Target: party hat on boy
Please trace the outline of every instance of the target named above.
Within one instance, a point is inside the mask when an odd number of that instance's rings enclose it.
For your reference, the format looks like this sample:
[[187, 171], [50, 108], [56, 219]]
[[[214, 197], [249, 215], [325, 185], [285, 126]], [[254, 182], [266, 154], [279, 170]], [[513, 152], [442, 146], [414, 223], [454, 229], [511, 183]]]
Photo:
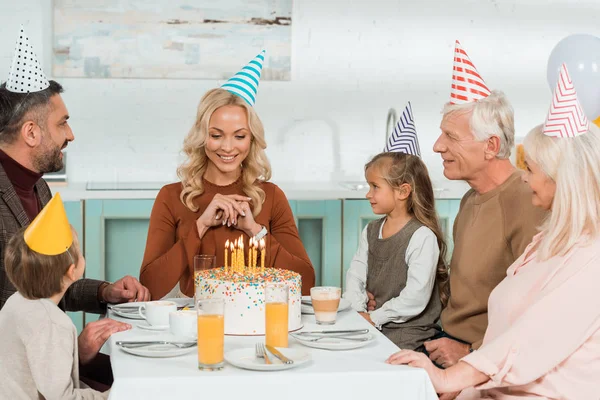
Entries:
[[383, 151], [386, 152], [400, 152], [413, 155], [420, 157], [420, 149], [414, 122], [411, 104], [409, 101], [389, 138], [387, 143]]
[[26, 34], [21, 24], [19, 35], [17, 39], [15, 51], [5, 88], [12, 92], [21, 93], [35, 92], [43, 90], [49, 87], [49, 83], [44, 73], [33, 49], [31, 42]]
[[578, 100], [577, 95], [566, 65], [562, 63], [557, 84], [553, 94], [552, 102], [543, 129], [543, 133], [548, 136], [555, 137], [574, 137], [586, 133], [589, 128], [589, 122]]
[[483, 79], [477, 70], [464, 49], [462, 47], [458, 40], [456, 40], [455, 47], [453, 71], [450, 104], [464, 104], [480, 100], [490, 95], [490, 91]]
[[25, 241], [30, 249], [38, 253], [46, 255], [56, 255], [66, 252], [73, 242], [73, 236], [60, 194], [58, 192], [48, 203], [31, 223], [25, 231], [24, 235]]
[[261, 74], [265, 57], [265, 50], [264, 50], [225, 83], [220, 87], [243, 98], [250, 106], [254, 106], [255, 102]]

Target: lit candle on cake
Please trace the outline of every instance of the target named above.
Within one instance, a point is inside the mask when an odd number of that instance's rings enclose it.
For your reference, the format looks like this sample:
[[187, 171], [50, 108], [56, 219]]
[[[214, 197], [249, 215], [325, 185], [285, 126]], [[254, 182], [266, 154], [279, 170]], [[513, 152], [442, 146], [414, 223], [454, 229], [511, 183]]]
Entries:
[[226, 272], [228, 267], [227, 265], [228, 261], [229, 241], [229, 240], [227, 240], [225, 244], [224, 253], [224, 268]]
[[239, 253], [240, 257], [240, 273], [244, 273], [245, 263], [244, 244], [242, 240], [242, 238], [240, 238], [240, 249]]
[[235, 255], [236, 253], [233, 241], [231, 243], [230, 241], [231, 259], [230, 268], [229, 272], [233, 273], [236, 266], [236, 257]]
[[258, 247], [258, 240], [255, 238], [252, 239], [254, 248], [253, 259], [254, 274], [256, 274], [257, 267]]
[[260, 239], [261, 258], [261, 273], [264, 273], [265, 267], [265, 252], [266, 254], [265, 247], [265, 241], [264, 239]]

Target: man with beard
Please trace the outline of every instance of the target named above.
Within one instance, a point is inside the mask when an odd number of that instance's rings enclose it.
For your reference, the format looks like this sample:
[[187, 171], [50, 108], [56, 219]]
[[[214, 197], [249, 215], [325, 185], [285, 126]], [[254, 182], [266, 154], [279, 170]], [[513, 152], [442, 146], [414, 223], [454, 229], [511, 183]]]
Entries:
[[[42, 177], [43, 173], [59, 171], [63, 166], [62, 150], [75, 138], [68, 122], [69, 114], [61, 96], [63, 89], [59, 83], [46, 79], [25, 34], [22, 27], [8, 80], [0, 85], [0, 309], [16, 290], [6, 275], [4, 267], [4, 250], [9, 240], [20, 228], [28, 225], [52, 197], [49, 187]], [[113, 283], [88, 279], [82, 279], [70, 286], [59, 305], [65, 311], [82, 311], [90, 313], [106, 313], [106, 303], [150, 300], [150, 292], [134, 278], [127, 276]], [[78, 345], [81, 376], [110, 385], [113, 377], [107, 357], [99, 354], [100, 348], [113, 333], [129, 329], [130, 325], [106, 318], [86, 325], [78, 339]]]

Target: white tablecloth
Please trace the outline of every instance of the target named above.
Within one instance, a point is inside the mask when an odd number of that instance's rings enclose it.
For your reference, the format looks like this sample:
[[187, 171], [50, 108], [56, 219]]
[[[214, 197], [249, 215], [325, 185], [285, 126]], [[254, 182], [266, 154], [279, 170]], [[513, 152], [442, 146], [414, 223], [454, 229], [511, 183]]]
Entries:
[[[146, 340], [159, 337], [165, 333], [148, 331], [135, 327], [129, 331], [119, 333], [112, 336], [105, 351], [110, 353], [114, 377], [114, 381], [109, 398], [113, 400], [149, 399], [190, 399], [203, 398], [242, 399], [246, 400], [291, 399], [305, 400], [310, 399], [382, 399], [387, 398], [417, 400], [422, 399], [438, 399], [425, 370], [404, 366], [394, 366], [383, 363], [387, 356], [399, 350], [396, 346], [354, 311], [346, 311], [338, 314], [338, 322], [331, 329], [359, 329], [370, 327], [376, 336], [376, 340], [363, 348], [344, 351], [333, 351], [310, 348], [303, 346], [290, 337], [289, 346], [311, 352], [312, 359], [311, 363], [288, 370], [263, 372], [244, 370], [228, 365], [221, 371], [201, 371], [197, 369], [197, 352], [173, 358], [152, 358], [138, 357], [124, 352], [114, 344], [119, 340]], [[257, 341], [264, 341], [264, 337], [241, 337], [225, 336], [225, 352], [238, 348], [253, 347]], [[304, 330], [322, 330], [322, 326], [315, 325], [313, 315], [303, 315]], [[139, 321], [126, 320], [135, 325]], [[125, 320], [111, 315], [114, 319]]]

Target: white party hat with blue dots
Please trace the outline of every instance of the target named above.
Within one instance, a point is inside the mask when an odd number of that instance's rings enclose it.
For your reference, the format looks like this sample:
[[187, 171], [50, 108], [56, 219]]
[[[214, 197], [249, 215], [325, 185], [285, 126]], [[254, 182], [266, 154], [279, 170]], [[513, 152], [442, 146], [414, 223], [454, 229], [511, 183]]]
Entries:
[[33, 49], [31, 42], [26, 34], [21, 24], [19, 35], [16, 44], [15, 52], [6, 85], [7, 90], [18, 93], [24, 93], [41, 91], [49, 87], [49, 83], [44, 73]]
[[225, 83], [220, 87], [243, 98], [250, 106], [254, 106], [255, 102], [261, 74], [265, 58], [265, 50], [264, 50]]

